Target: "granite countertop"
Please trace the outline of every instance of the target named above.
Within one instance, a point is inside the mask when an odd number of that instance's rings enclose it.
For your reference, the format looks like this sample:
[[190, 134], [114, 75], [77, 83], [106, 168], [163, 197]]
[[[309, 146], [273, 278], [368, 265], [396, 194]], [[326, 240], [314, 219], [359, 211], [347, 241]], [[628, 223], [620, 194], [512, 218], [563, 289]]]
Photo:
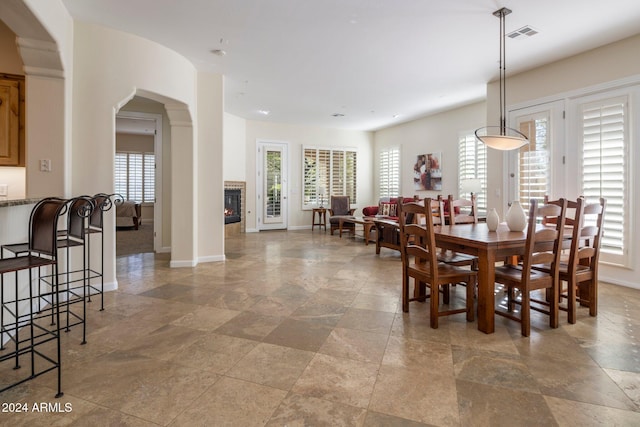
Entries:
[[0, 208], [7, 207], [25, 205], [30, 204], [34, 204], [43, 199], [41, 198], [28, 198], [30, 199], [26, 199], [4, 200], [0, 200]]

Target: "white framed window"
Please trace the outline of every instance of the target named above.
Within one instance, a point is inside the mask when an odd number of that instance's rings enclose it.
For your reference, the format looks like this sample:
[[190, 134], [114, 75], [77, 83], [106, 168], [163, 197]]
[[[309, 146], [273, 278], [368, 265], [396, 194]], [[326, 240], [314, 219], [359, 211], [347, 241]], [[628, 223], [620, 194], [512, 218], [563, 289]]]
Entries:
[[151, 203], [155, 202], [155, 155], [151, 153], [121, 152], [116, 152], [115, 159], [115, 192], [125, 198], [125, 200], [133, 200], [139, 202], [147, 202]]
[[400, 151], [399, 147], [388, 147], [381, 150], [379, 154], [379, 197], [396, 197], [400, 195]]
[[459, 140], [458, 159], [458, 193], [461, 198], [471, 199], [471, 194], [463, 192], [462, 185], [463, 181], [471, 179], [479, 179], [481, 184], [481, 191], [476, 194], [476, 202], [478, 211], [478, 215], [486, 215], [487, 209], [487, 150], [486, 145], [477, 140], [473, 132], [460, 134]]
[[578, 102], [582, 158], [581, 167], [581, 190], [588, 203], [595, 202], [602, 196], [607, 202], [604, 218], [603, 235], [601, 242], [601, 260], [627, 266], [629, 262], [630, 209], [629, 156], [629, 137], [630, 117], [628, 111], [629, 97], [624, 95], [614, 97]]
[[303, 192], [302, 209], [310, 209], [323, 204], [327, 204], [331, 196], [348, 195], [352, 204], [357, 203], [357, 151], [353, 149], [346, 149], [303, 147]]

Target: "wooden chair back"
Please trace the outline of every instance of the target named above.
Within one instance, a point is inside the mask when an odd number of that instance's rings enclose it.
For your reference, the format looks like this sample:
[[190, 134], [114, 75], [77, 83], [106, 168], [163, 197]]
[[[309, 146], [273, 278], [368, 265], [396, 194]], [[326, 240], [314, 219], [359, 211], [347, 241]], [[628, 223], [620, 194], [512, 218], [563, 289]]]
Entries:
[[[429, 271], [431, 277], [437, 280], [437, 257], [435, 243], [435, 236], [433, 226], [433, 222], [432, 199], [428, 198], [421, 202], [416, 202], [404, 203], [399, 200], [400, 249], [403, 265], [406, 266], [414, 262], [425, 266]], [[420, 218], [424, 218], [424, 223]]]
[[[530, 276], [532, 266], [538, 264], [550, 264], [550, 275], [557, 283], [562, 245], [562, 241], [564, 238], [565, 216], [567, 205], [566, 199], [560, 199], [555, 203], [550, 203], [540, 206], [537, 200], [531, 199], [530, 203], [528, 228], [525, 246], [525, 252], [523, 256], [522, 281], [526, 284]], [[543, 227], [538, 229], [538, 219], [542, 219], [546, 217], [554, 217], [553, 223], [556, 227]]]
[[[448, 195], [449, 213], [449, 224], [453, 225], [455, 224], [476, 223], [478, 222], [477, 213], [477, 206], [476, 197], [473, 193], [471, 196], [471, 200], [465, 199], [456, 199], [454, 200], [452, 195]], [[456, 214], [456, 210], [460, 211]]]

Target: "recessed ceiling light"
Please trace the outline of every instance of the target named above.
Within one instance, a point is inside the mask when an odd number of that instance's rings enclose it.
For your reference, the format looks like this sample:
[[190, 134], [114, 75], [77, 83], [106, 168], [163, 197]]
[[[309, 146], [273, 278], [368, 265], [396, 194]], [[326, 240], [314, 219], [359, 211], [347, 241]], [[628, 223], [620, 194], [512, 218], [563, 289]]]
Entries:
[[400, 114], [395, 114], [391, 117], [396, 118], [400, 117]]
[[335, 113], [331, 115], [334, 117], [344, 117], [344, 114], [340, 113]]
[[210, 51], [215, 55], [220, 56], [225, 56], [227, 52], [221, 49], [214, 49]]
[[265, 115], [265, 116], [270, 114], [270, 111], [268, 110], [258, 110], [258, 113], [264, 115]]

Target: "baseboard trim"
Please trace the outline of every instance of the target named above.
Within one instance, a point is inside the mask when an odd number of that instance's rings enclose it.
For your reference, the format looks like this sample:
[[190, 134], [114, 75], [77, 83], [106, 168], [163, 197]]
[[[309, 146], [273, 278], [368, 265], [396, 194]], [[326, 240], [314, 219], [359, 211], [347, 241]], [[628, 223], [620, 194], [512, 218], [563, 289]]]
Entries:
[[170, 264], [170, 268], [180, 268], [187, 267], [192, 268], [196, 266], [197, 265], [197, 261], [193, 260], [171, 260], [169, 266]]
[[210, 256], [202, 257], [198, 258], [198, 262], [201, 263], [220, 262], [224, 262], [226, 259], [225, 255], [218, 255], [214, 256]]

